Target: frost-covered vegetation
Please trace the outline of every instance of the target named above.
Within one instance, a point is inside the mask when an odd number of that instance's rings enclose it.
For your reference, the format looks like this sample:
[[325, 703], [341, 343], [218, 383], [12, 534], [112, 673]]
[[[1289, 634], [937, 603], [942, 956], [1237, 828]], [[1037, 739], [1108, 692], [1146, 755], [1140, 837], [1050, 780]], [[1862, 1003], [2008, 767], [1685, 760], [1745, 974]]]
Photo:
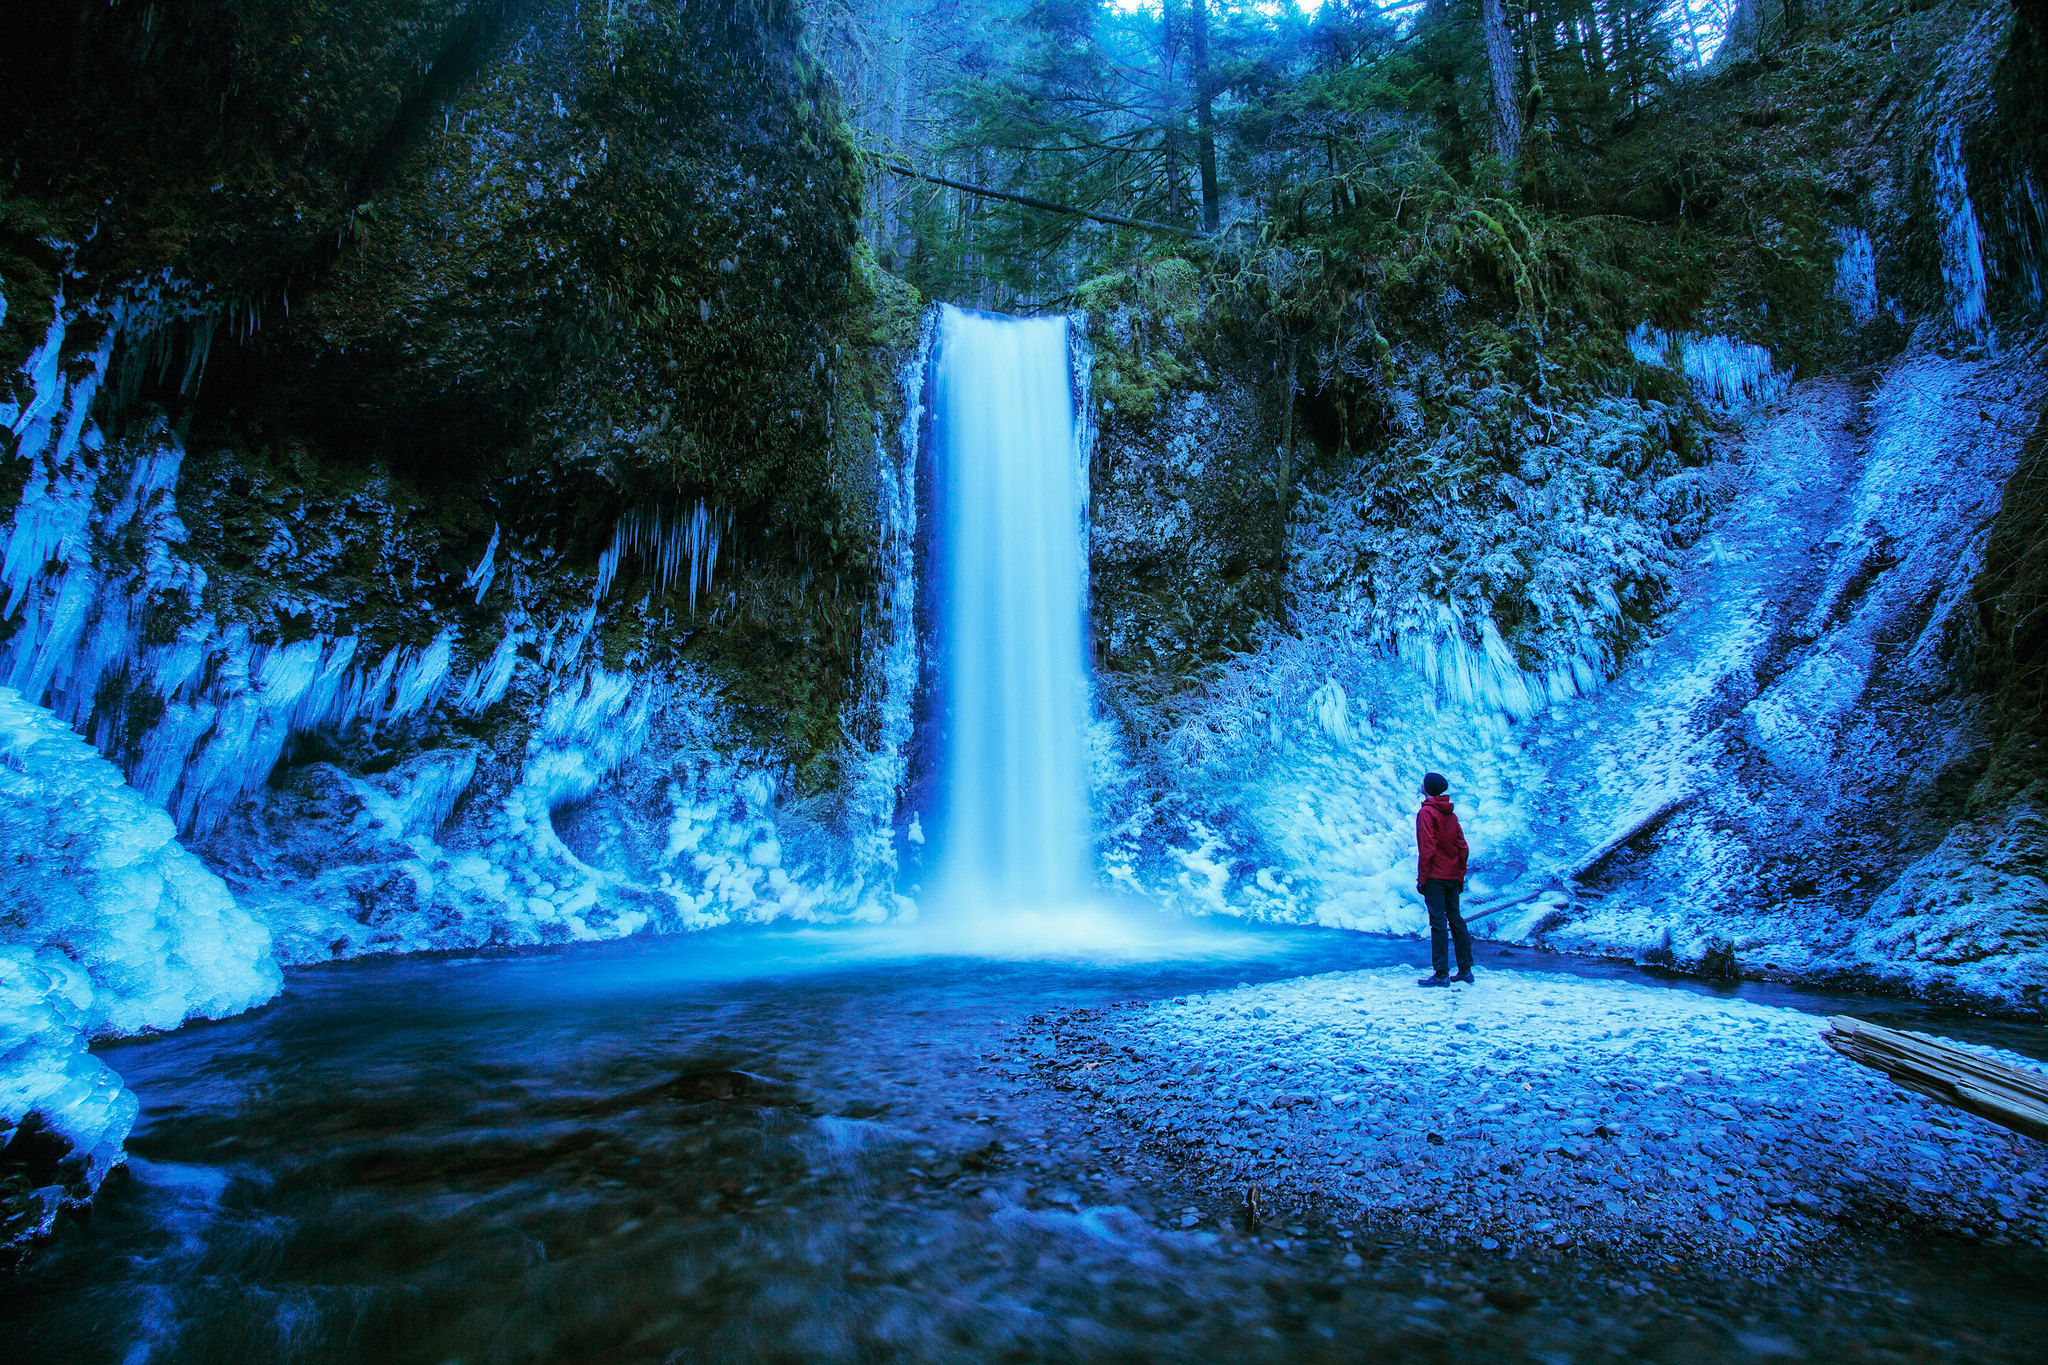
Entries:
[[[1104, 642], [1103, 841], [1111, 877], [1193, 907], [1407, 932], [1420, 925], [1406, 821], [1420, 771], [1451, 771], [1479, 856], [1473, 888], [1494, 932], [1716, 970], [1853, 975], [2009, 1007], [2036, 1007], [2046, 884], [2008, 853], [2000, 809], [2025, 782], [1984, 756], [2034, 753], [2039, 710], [1985, 715], [1973, 651], [1987, 530], [2040, 407], [2031, 166], [1998, 140], [2038, 146], [2032, 104], [1991, 96], [2035, 60], [2032, 32], [2002, 9], [1957, 5], [1914, 19], [1873, 6], [1745, 40], [1704, 76], [1675, 76], [1629, 121], [1525, 152], [1514, 195], [1458, 170], [1459, 129], [1372, 109], [1371, 79], [1342, 88], [1385, 141], [1294, 146], [1274, 120], [1267, 213], [1259, 236], [1173, 252], [1199, 269], [1174, 277], [1156, 260], [1080, 289], [1104, 353], [1104, 461], [1118, 479], [1095, 509], [1116, 558], [1098, 561], [1098, 598], [1129, 614], [1097, 625]], [[1170, 487], [1180, 507], [1201, 506], [1200, 467], [1228, 470], [1245, 511], [1194, 530], [1241, 579], [1174, 578], [1189, 518], [1122, 492]], [[1866, 429], [1810, 377], [1906, 350], [1866, 385]], [[1355, 157], [1343, 194], [1320, 201], [1300, 188], [1312, 150]], [[1911, 109], [1921, 132], [1883, 145], [1854, 131], [1895, 125]], [[1241, 376], [1285, 398], [1249, 408], [1233, 395]], [[1966, 807], [1976, 822], [1947, 855], [1936, 848]], [[2016, 525], [2001, 563], [2025, 561]], [[1360, 62], [1380, 77], [1403, 56]]]

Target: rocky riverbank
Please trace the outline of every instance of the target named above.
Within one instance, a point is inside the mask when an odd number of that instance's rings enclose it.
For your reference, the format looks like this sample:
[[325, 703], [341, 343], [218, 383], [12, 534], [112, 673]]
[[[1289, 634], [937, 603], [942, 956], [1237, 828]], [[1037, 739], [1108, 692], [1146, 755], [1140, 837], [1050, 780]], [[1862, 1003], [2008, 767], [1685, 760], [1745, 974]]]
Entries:
[[1616, 1255], [1767, 1265], [1809, 1252], [1844, 1227], [1901, 1226], [1968, 1239], [2048, 1243], [2048, 1183], [2037, 1147], [2001, 1129], [1905, 1092], [1829, 1051], [1816, 1015], [1626, 981], [1590, 980], [1543, 972], [1484, 973], [1476, 987], [1419, 993], [1410, 970], [1397, 967], [1325, 975], [1174, 998], [1158, 1004], [1036, 1017], [1013, 1036], [1023, 1063], [1043, 1082], [1139, 1130], [1143, 1143], [1183, 1163], [1192, 1177], [1273, 1205], [1317, 1205], [1340, 1223], [1408, 1225], [1494, 1252], [1570, 1248]]

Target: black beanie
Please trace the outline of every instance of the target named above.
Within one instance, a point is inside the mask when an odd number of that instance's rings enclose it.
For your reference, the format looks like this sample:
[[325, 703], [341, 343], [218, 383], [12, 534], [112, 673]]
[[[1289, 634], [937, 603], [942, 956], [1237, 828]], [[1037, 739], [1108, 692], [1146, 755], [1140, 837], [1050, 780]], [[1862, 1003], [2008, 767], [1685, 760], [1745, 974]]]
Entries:
[[1431, 772], [1425, 775], [1422, 784], [1422, 788], [1425, 794], [1431, 796], [1441, 795], [1447, 791], [1449, 784], [1447, 779], [1441, 773]]

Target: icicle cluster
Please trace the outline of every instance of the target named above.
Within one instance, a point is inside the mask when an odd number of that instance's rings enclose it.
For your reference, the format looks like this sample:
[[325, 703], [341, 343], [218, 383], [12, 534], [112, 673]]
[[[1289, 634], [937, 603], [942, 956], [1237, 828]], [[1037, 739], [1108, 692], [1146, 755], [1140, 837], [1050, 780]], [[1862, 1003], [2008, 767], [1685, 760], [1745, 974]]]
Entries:
[[1942, 245], [1942, 272], [1955, 329], [1966, 336], [1981, 337], [1988, 329], [1987, 283], [1982, 230], [1969, 194], [1960, 125], [1951, 125], [1937, 141], [1932, 168], [1936, 205], [1941, 221]]
[[1628, 343], [1636, 359], [1644, 364], [1676, 369], [1684, 373], [1703, 402], [1724, 416], [1734, 416], [1782, 397], [1790, 386], [1790, 373], [1777, 369], [1768, 348], [1724, 337], [1662, 331], [1644, 323], [1628, 336]]
[[687, 570], [689, 606], [694, 613], [699, 594], [710, 588], [719, 553], [722, 518], [699, 499], [687, 514], [675, 513], [660, 505], [635, 507], [620, 518], [611, 544], [600, 558], [596, 598], [601, 601], [608, 592], [622, 560], [631, 555], [653, 576], [657, 592], [668, 593], [678, 586]]
[[911, 907], [894, 889], [899, 864], [895, 826], [897, 807], [908, 777], [908, 747], [913, 728], [912, 701], [918, 674], [920, 654], [916, 628], [915, 548], [918, 532], [915, 474], [924, 415], [924, 378], [934, 332], [928, 320], [920, 345], [896, 376], [906, 413], [893, 441], [877, 419], [874, 448], [879, 529], [875, 560], [877, 575], [875, 611], [865, 632], [863, 682], [845, 741], [847, 831], [852, 845], [854, 876], [860, 884], [855, 913], [870, 919]]
[[1835, 292], [1850, 311], [1854, 324], [1860, 328], [1874, 319], [1879, 307], [1874, 244], [1866, 231], [1840, 227], [1835, 234], [1840, 251], [1837, 262]]
[[[1559, 660], [1548, 673], [1531, 673], [1521, 667], [1490, 616], [1480, 622], [1478, 645], [1468, 641], [1465, 627], [1450, 603], [1438, 602], [1438, 620], [1403, 630], [1397, 638], [1396, 656], [1423, 675], [1446, 703], [1461, 709], [1503, 712], [1520, 719], [1595, 687], [1605, 676], [1605, 662], [1595, 636], [1581, 641], [1582, 652]], [[1603, 582], [1590, 585], [1607, 617], [1619, 619], [1622, 610], [1611, 585]]]
[[[902, 781], [918, 655], [912, 620], [916, 412], [897, 441], [877, 438], [881, 582], [864, 714], [849, 720], [849, 790], [840, 837], [827, 847], [782, 824], [776, 804], [778, 757], [749, 749], [728, 727], [718, 690], [691, 669], [613, 673], [593, 656], [603, 594], [628, 554], [665, 590], [690, 591], [693, 604], [713, 582], [727, 522], [703, 504], [675, 513], [651, 508], [622, 518], [604, 563], [601, 590], [582, 610], [538, 620], [524, 606], [523, 576], [497, 529], [460, 588], [479, 603], [510, 573], [512, 605], [487, 656], [447, 623], [428, 639], [374, 650], [332, 603], [310, 599], [291, 606], [326, 626], [299, 639], [267, 641], [207, 610], [207, 573], [187, 558], [175, 494], [184, 449], [167, 430], [106, 441], [89, 416], [116, 353], [114, 329], [83, 359], [63, 349], [78, 312], [59, 301], [50, 333], [25, 366], [25, 399], [0, 411], [28, 468], [18, 513], [0, 532], [0, 676], [125, 768], [136, 802], [161, 806], [274, 934], [279, 959], [302, 962], [358, 953], [616, 936], [644, 928], [683, 929], [747, 918], [882, 917], [908, 908], [895, 894], [893, 816]], [[475, 715], [507, 698], [517, 677], [526, 680], [532, 724], [525, 759], [500, 801], [469, 801], [478, 755], [465, 747], [421, 751], [386, 773], [356, 774], [322, 762], [295, 767], [273, 800], [266, 788], [294, 733], [387, 726], [441, 707]], [[377, 916], [361, 918], [363, 888], [376, 888]], [[922, 358], [904, 390], [921, 391]], [[444, 824], [462, 821], [444, 847]]]
[[[206, 573], [176, 552], [188, 536], [172, 500], [184, 451], [174, 436], [160, 431], [131, 459], [117, 458], [88, 416], [113, 354], [114, 326], [71, 379], [60, 364], [69, 319], [60, 297], [49, 333], [23, 367], [31, 388], [26, 404], [0, 407], [29, 473], [0, 557], [1, 617], [15, 626], [0, 648], [0, 682], [47, 706], [109, 754], [121, 754], [138, 791], [167, 808], [187, 833], [213, 828], [237, 798], [263, 784], [293, 733], [350, 721], [375, 725], [419, 714], [455, 685], [459, 705], [474, 713], [502, 699], [512, 679], [519, 633], [516, 619], [490, 660], [460, 682], [452, 675], [457, 637], [451, 626], [420, 647], [400, 645], [367, 659], [355, 633], [320, 633], [290, 643], [254, 643], [245, 624], [220, 625], [201, 605]], [[143, 613], [152, 598], [185, 601], [194, 616], [168, 643], [144, 643]], [[132, 538], [144, 547], [140, 565], [126, 570], [108, 549]], [[489, 551], [469, 585], [487, 587]], [[129, 729], [138, 713], [155, 716], [139, 734]]]

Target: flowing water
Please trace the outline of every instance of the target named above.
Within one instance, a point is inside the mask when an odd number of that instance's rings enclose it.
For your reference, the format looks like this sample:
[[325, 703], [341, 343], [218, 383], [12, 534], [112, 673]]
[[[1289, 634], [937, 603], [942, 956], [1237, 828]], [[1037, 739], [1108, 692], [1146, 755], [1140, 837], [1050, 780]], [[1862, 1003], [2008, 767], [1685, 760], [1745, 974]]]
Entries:
[[[1244, 1224], [1237, 1191], [1196, 1186], [1138, 1146], [1135, 1134], [1001, 1062], [1030, 1016], [1325, 970], [1414, 960], [1416, 944], [1295, 929], [1191, 939], [1182, 958], [1111, 966], [918, 957], [889, 933], [729, 933], [478, 958], [395, 959], [294, 971], [279, 1001], [248, 1016], [104, 1049], [143, 1102], [130, 1171], [110, 1179], [87, 1223], [71, 1226], [0, 1293], [0, 1359], [57, 1362], [1221, 1361], [2034, 1360], [2047, 1324], [2038, 1254], [1864, 1228], [1796, 1271], [1756, 1277], [1685, 1266], [1645, 1272], [1583, 1254], [1487, 1255], [1318, 1209], [1272, 1209], [1256, 1234]], [[1941, 1021], [1931, 1009], [1751, 986], [1746, 997], [1827, 1012], [1847, 1008], [1910, 1025]], [[2039, 1033], [1945, 1021], [1950, 1030], [2011, 1046]], [[1482, 971], [1533, 965], [1532, 954], [1482, 950]], [[1610, 976], [1630, 969], [1544, 956], [1541, 966]]]
[[1089, 711], [1082, 645], [1085, 604], [1085, 473], [1080, 465], [1067, 319], [1016, 319], [973, 314], [949, 307], [942, 311], [935, 358], [935, 519], [941, 614], [943, 818], [938, 827], [942, 898], [982, 915], [1072, 901], [1083, 888], [1087, 809], [1084, 739]]

